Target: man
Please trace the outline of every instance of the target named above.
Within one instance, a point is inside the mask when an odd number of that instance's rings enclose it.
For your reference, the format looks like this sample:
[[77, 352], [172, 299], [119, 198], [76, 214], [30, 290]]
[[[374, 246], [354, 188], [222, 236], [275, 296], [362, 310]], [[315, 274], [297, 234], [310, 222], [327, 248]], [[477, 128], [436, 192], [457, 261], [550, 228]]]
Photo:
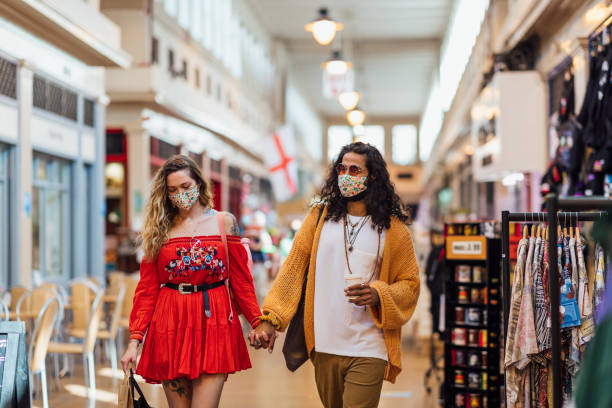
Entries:
[[296, 235], [292, 249], [263, 305], [261, 322], [251, 335], [251, 343], [272, 351], [277, 330], [284, 331], [295, 314], [299, 302], [304, 276], [308, 274], [304, 305], [304, 331], [308, 351], [315, 368], [315, 380], [322, 403], [327, 408], [377, 407], [384, 379], [393, 382], [401, 370], [401, 328], [412, 316], [419, 294], [419, 274], [410, 233], [406, 225], [409, 220], [393, 187], [383, 158], [376, 148], [367, 144], [353, 143], [342, 149], [320, 194], [323, 205], [313, 207]]

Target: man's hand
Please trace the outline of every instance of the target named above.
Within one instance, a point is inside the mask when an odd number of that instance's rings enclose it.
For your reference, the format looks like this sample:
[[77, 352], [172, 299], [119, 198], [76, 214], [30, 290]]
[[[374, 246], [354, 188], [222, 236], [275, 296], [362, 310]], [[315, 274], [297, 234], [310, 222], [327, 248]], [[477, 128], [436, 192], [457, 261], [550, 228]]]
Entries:
[[373, 288], [372, 288], [367, 284], [355, 284], [345, 289], [345, 295], [348, 297], [358, 296], [354, 299], [348, 299], [349, 302], [354, 304], [358, 306], [375, 306], [379, 304], [380, 300], [377, 291]]
[[273, 325], [266, 321], [262, 321], [249, 335], [249, 341], [251, 345], [256, 349], [265, 348], [271, 353], [272, 353], [274, 346], [275, 341], [277, 337], [276, 331]]

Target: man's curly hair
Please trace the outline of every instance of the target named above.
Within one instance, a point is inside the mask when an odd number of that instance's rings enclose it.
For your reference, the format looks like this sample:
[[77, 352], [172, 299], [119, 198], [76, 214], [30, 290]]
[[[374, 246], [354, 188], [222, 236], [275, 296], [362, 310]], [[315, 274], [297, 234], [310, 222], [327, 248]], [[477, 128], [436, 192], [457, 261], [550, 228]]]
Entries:
[[377, 149], [371, 145], [360, 142], [356, 142], [343, 147], [336, 161], [331, 164], [328, 177], [319, 194], [321, 202], [327, 206], [327, 213], [326, 220], [339, 221], [346, 216], [348, 200], [342, 196], [338, 184], [338, 173], [335, 167], [342, 162], [344, 155], [350, 152], [366, 156], [366, 165], [369, 175], [368, 175], [366, 195], [364, 199], [368, 214], [371, 218], [373, 225], [380, 231], [390, 228], [391, 217], [394, 216], [404, 223], [410, 223], [410, 213], [404, 207], [390, 179], [385, 160]]

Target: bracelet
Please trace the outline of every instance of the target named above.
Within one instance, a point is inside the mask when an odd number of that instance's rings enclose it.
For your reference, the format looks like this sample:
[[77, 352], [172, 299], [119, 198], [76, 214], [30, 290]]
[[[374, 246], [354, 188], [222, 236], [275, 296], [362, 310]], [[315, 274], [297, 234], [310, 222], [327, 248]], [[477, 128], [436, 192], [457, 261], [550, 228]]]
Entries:
[[259, 317], [260, 322], [267, 322], [273, 325], [276, 330], [280, 330], [281, 324], [280, 320], [274, 315], [269, 313], [267, 313]]
[[139, 343], [141, 342], [137, 339], [130, 339], [129, 343], [130, 341], [130, 343], [132, 342], [136, 342], [137, 345], [141, 344]]

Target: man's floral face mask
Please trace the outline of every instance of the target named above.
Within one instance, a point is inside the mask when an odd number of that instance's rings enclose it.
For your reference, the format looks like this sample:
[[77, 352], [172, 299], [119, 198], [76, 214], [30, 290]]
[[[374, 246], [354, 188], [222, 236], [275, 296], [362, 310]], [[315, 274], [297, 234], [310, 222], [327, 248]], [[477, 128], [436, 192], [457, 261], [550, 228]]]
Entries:
[[177, 193], [170, 195], [170, 199], [174, 206], [181, 209], [188, 210], [193, 206], [198, 199], [200, 194], [198, 185], [195, 185], [192, 189], [182, 192]]
[[366, 183], [367, 179], [367, 176], [361, 177], [346, 174], [344, 175], [338, 175], [338, 183], [341, 194], [345, 197], [349, 198], [355, 196], [359, 194], [367, 189]]

